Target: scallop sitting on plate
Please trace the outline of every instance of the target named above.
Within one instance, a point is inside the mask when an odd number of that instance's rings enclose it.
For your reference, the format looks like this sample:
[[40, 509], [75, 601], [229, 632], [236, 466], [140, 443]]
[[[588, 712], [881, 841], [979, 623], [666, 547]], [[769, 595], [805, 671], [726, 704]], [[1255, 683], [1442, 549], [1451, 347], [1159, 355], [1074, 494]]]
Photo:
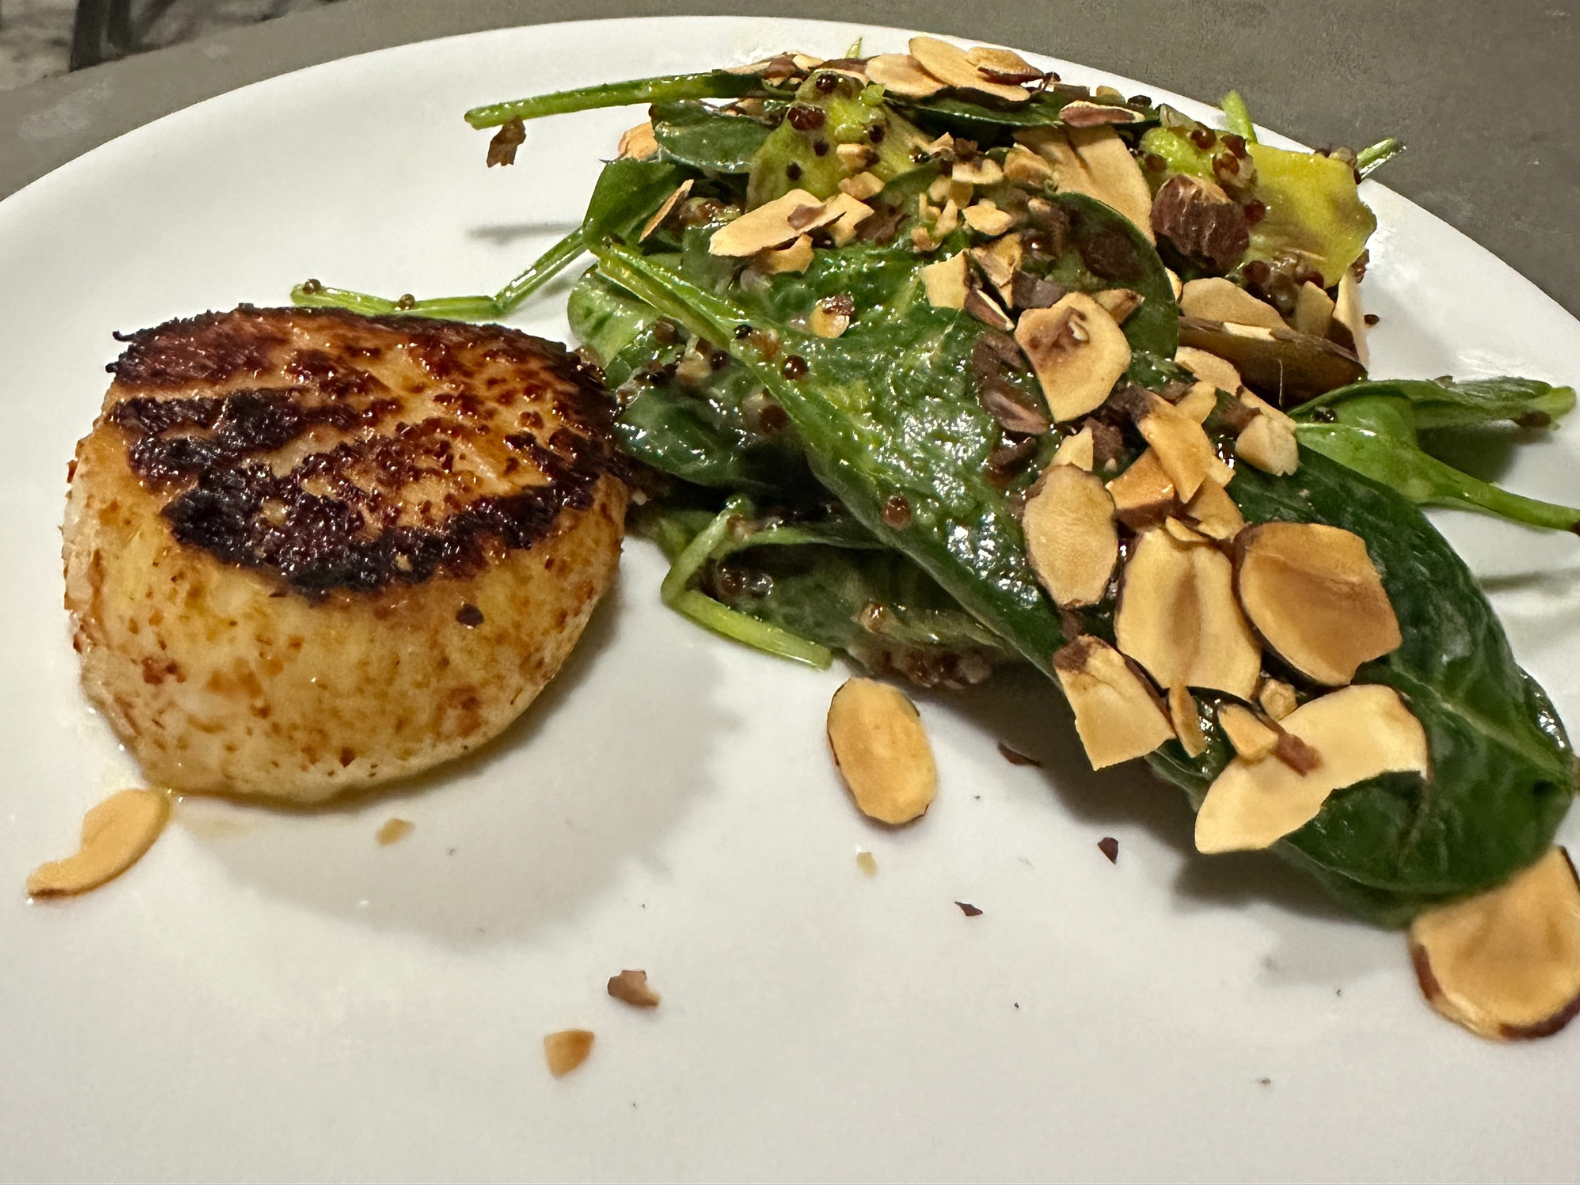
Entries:
[[513, 330], [410, 318], [370, 319], [339, 311], [243, 309], [172, 322], [131, 335], [96, 424], [77, 449], [64, 528], [66, 592], [85, 689], [154, 783], [168, 788], [314, 802], [422, 770], [475, 748], [501, 732], [537, 695], [566, 658], [616, 571], [627, 495], [607, 433], [611, 411], [599, 374], [560, 346]]

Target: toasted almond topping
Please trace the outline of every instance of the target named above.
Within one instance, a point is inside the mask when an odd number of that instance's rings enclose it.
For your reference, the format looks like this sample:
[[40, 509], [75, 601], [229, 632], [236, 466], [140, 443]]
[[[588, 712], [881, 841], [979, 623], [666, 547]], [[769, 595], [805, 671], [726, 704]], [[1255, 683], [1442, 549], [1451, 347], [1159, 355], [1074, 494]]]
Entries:
[[66, 859], [45, 864], [34, 870], [27, 879], [27, 892], [34, 897], [72, 895], [91, 890], [120, 875], [138, 861], [157, 839], [169, 816], [170, 804], [167, 795], [153, 790], [120, 790], [88, 811], [83, 820], [79, 851]]
[[841, 192], [831, 197], [824, 205], [821, 215], [823, 223], [836, 246], [844, 246], [854, 238], [861, 224], [874, 213], [873, 208], [849, 193]]
[[1501, 885], [1473, 897], [1423, 912], [1410, 926], [1411, 952], [1423, 993], [1437, 1012], [1481, 1037], [1498, 1040], [1545, 1037], [1560, 1031], [1580, 1009], [1580, 883], [1565, 848], [1554, 846], [1536, 862]]
[[790, 220], [795, 213], [809, 206], [821, 212], [825, 203], [803, 189], [794, 189], [783, 196], [746, 213], [716, 231], [709, 243], [710, 255], [740, 257], [757, 255], [761, 251], [782, 246], [793, 241], [808, 225], [798, 226]]
[[1232, 364], [1202, 349], [1183, 346], [1176, 350], [1173, 361], [1198, 379], [1211, 384], [1217, 389], [1232, 395], [1240, 391], [1243, 383], [1237, 370]]
[[1129, 289], [1119, 288], [1099, 291], [1093, 294], [1095, 300], [1112, 316], [1116, 323], [1121, 324], [1143, 303], [1145, 298], [1139, 293]]
[[1217, 719], [1238, 755], [1248, 761], [1258, 761], [1272, 753], [1279, 741], [1279, 734], [1256, 716], [1250, 709], [1238, 704], [1223, 704], [1218, 708]]
[[971, 183], [947, 180], [947, 195], [962, 211], [972, 203], [975, 193], [975, 188]]
[[1075, 639], [1054, 655], [1054, 670], [1074, 712], [1076, 730], [1094, 770], [1148, 754], [1174, 736], [1172, 725], [1152, 686], [1114, 649], [1096, 637], [1084, 636]]
[[1265, 713], [1274, 721], [1281, 721], [1295, 710], [1299, 705], [1295, 690], [1290, 684], [1269, 677], [1264, 679], [1258, 690], [1256, 700]]
[[1210, 541], [1206, 536], [1200, 533], [1180, 519], [1171, 515], [1165, 519], [1164, 527], [1170, 535], [1180, 542], [1190, 544], [1206, 544]]
[[1095, 454], [1093, 433], [1089, 425], [1079, 431], [1063, 438], [1050, 462], [1051, 466], [1070, 465], [1089, 472], [1093, 469]]
[[1248, 700], [1255, 691], [1260, 672], [1261, 650], [1234, 597], [1232, 563], [1214, 547], [1180, 542], [1166, 530], [1145, 530], [1124, 567], [1114, 629], [1118, 649], [1141, 664], [1160, 685], [1211, 688]]
[[953, 161], [955, 157], [955, 141], [951, 133], [945, 132], [935, 139], [920, 146], [920, 150], [927, 155], [947, 161]]
[[1127, 107], [1108, 104], [1101, 104], [1084, 100], [1075, 100], [1066, 104], [1060, 111], [1060, 119], [1067, 128], [1084, 130], [1103, 125], [1118, 125], [1142, 122], [1147, 118], [1144, 113]]
[[1265, 848], [1314, 819], [1331, 793], [1384, 773], [1414, 771], [1425, 775], [1429, 770], [1427, 741], [1424, 730], [1395, 691], [1382, 685], [1354, 685], [1311, 700], [1279, 722], [1282, 728], [1317, 751], [1321, 763], [1304, 775], [1282, 761], [1233, 759], [1211, 786], [1198, 812], [1195, 829], [1196, 847], [1204, 853]]
[[1023, 145], [1015, 145], [1007, 153], [1003, 168], [1005, 176], [1009, 181], [1022, 186], [1039, 187], [1055, 179], [1054, 169], [1049, 162]]
[[926, 98], [946, 88], [946, 83], [925, 71], [917, 60], [908, 54], [885, 54], [868, 59], [865, 68], [868, 77], [887, 91], [902, 98]]
[[1360, 664], [1390, 653], [1402, 643], [1396, 616], [1362, 537], [1345, 530], [1322, 524], [1276, 522], [1249, 528], [1240, 538], [1238, 593], [1249, 618], [1271, 647], [1294, 668], [1317, 682], [1335, 686], [1350, 682]]
[[858, 172], [866, 169], [879, 158], [877, 152], [869, 145], [858, 143], [844, 143], [836, 145], [836, 155], [845, 168], [853, 172]]
[[1171, 269], [1165, 268], [1165, 272], [1170, 285], [1171, 291], [1174, 298], [1177, 302], [1182, 294], [1183, 288], [1182, 282], [1178, 274]]
[[572, 1029], [549, 1034], [544, 1039], [545, 1058], [550, 1071], [556, 1078], [561, 1077], [580, 1066], [591, 1053], [595, 1036], [590, 1030]]
[[1114, 499], [1118, 515], [1122, 521], [1134, 528], [1162, 521], [1175, 504], [1177, 491], [1172, 480], [1161, 464], [1154, 449], [1147, 449], [1125, 471], [1108, 483], [1107, 488]]
[[878, 870], [878, 866], [874, 854], [869, 851], [861, 851], [856, 854], [856, 862], [859, 869], [868, 877], [875, 876]]
[[971, 258], [975, 261], [985, 277], [994, 287], [1005, 301], [1009, 302], [1014, 274], [1019, 269], [1024, 253], [1020, 233], [1013, 233], [994, 240], [988, 244], [971, 249]]
[[966, 222], [974, 231], [991, 237], [1004, 234], [1015, 226], [1015, 217], [1011, 213], [999, 209], [995, 203], [987, 199], [981, 199], [965, 209], [963, 215]]
[[1150, 391], [1147, 395], [1147, 410], [1137, 422], [1138, 428], [1174, 484], [1180, 498], [1185, 501], [1191, 499], [1212, 470], [1212, 463], [1215, 458], [1211, 443], [1200, 424], [1175, 406]]
[[1367, 343], [1367, 331], [1360, 295], [1360, 283], [1352, 267], [1341, 277], [1338, 286], [1338, 298], [1333, 311], [1333, 318], [1347, 330], [1351, 339], [1352, 351], [1363, 367], [1369, 366], [1369, 353]]
[[960, 209], [954, 200], [950, 197], [945, 203], [936, 220], [932, 233], [940, 242], [948, 235], [958, 228], [960, 221]]
[[1292, 327], [1298, 332], [1321, 338], [1327, 336], [1335, 308], [1335, 303], [1322, 288], [1307, 280], [1298, 288], [1296, 302], [1290, 321]]
[[1207, 750], [1207, 741], [1197, 704], [1188, 689], [1183, 686], [1175, 686], [1169, 690], [1167, 699], [1170, 717], [1176, 734], [1188, 757], [1195, 759]]
[[1129, 342], [1111, 316], [1088, 294], [1071, 291], [1048, 309], [1031, 309], [1021, 314], [1013, 335], [1032, 364], [1055, 422], [1070, 421], [1099, 407], [1131, 362]]
[[619, 158], [626, 159], [648, 160], [656, 156], [659, 150], [652, 123], [648, 121], [629, 129], [621, 135], [617, 151]]
[[924, 814], [935, 798], [937, 777], [933, 754], [914, 705], [902, 692], [890, 685], [865, 678], [851, 678], [834, 694], [828, 714], [827, 734], [837, 767], [858, 808], [871, 819], [894, 825], [910, 822]]
[[1154, 237], [1151, 225], [1151, 192], [1139, 165], [1124, 142], [1109, 125], [1083, 128], [1036, 127], [1016, 131], [1016, 140], [1034, 151], [1051, 165], [1059, 190], [1081, 193], [1103, 202], [1127, 217], [1150, 242]]
[[934, 179], [926, 191], [928, 198], [935, 203], [942, 203], [948, 200], [951, 195], [952, 183], [949, 177], [941, 174]]
[[1214, 277], [1194, 280], [1185, 283], [1179, 301], [1182, 315], [1203, 319], [1271, 329], [1284, 329], [1285, 323], [1275, 307], [1260, 300], [1227, 279]]
[[852, 319], [852, 303], [849, 295], [839, 297], [823, 298], [816, 303], [807, 318], [807, 325], [813, 334], [819, 337], [832, 339], [841, 336], [848, 328]]
[[1179, 399], [1176, 405], [1180, 412], [1199, 424], [1204, 422], [1216, 408], [1218, 395], [1217, 389], [1213, 384], [1198, 380], [1183, 398]]
[[961, 252], [918, 269], [930, 305], [937, 308], [963, 309], [968, 289], [968, 266], [966, 254]]
[[1289, 417], [1247, 390], [1241, 390], [1240, 403], [1259, 412], [1241, 431], [1236, 440], [1235, 451], [1237, 456], [1265, 472], [1279, 476], [1295, 473], [1299, 466], [1299, 450], [1293, 422]]
[[966, 52], [966, 60], [992, 81], [1030, 82], [1041, 78], [1043, 73], [1012, 50], [989, 46], [976, 46]]
[[1029, 562], [1040, 583], [1061, 609], [1096, 604], [1104, 598], [1118, 555], [1118, 538], [1114, 518], [1114, 502], [1099, 478], [1074, 465], [1051, 466], [1038, 480], [1024, 506], [1021, 518]]
[[824, 59], [798, 53], [791, 55], [791, 59], [797, 68], [804, 73], [808, 73], [824, 64]]
[[841, 192], [859, 201], [863, 202], [881, 192], [884, 187], [884, 182], [872, 172], [861, 172], [854, 176], [845, 178], [838, 183]]
[[917, 251], [924, 253], [929, 253], [937, 250], [940, 244], [934, 240], [926, 228], [921, 225], [913, 225], [911, 232], [911, 240]]
[[1015, 322], [997, 301], [981, 290], [973, 287], [967, 293], [963, 307], [964, 311], [994, 329], [1006, 333], [1014, 328]]
[[935, 38], [919, 36], [911, 38], [909, 45], [911, 55], [925, 71], [952, 87], [979, 92], [1010, 102], [1021, 102], [1030, 98], [1030, 94], [1022, 86], [989, 81], [968, 58], [966, 52], [953, 45]]
[[814, 259], [814, 251], [810, 237], [804, 233], [786, 248], [761, 250], [754, 258], [753, 267], [766, 274], [797, 273], [804, 272]]
[[1222, 485], [1210, 477], [1202, 484], [1185, 508], [1186, 513], [1195, 523], [1198, 530], [1209, 538], [1223, 542], [1234, 539], [1245, 526], [1244, 520], [1237, 506]]
[[392, 817], [385, 822], [374, 835], [379, 846], [389, 846], [403, 839], [414, 830], [414, 824], [402, 818]]
[[693, 179], [686, 179], [665, 200], [644, 225], [640, 233], [638, 241], [644, 241], [666, 220], [677, 204], [689, 194], [693, 185]]
[[633, 1006], [644, 1008], [654, 1008], [660, 1003], [661, 998], [647, 983], [647, 973], [643, 970], [628, 969], [608, 979], [607, 990], [609, 995]]
[[986, 155], [979, 155], [966, 162], [958, 162], [953, 165], [950, 177], [951, 183], [981, 186], [997, 184], [1004, 179], [1003, 168], [995, 161]]

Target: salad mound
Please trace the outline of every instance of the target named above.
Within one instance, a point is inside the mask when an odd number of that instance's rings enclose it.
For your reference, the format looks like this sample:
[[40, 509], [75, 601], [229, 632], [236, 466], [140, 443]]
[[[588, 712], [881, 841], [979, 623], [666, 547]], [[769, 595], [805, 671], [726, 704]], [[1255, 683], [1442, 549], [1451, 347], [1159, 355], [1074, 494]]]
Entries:
[[[928, 686], [972, 685], [1004, 663], [1031, 663], [1062, 687], [1094, 767], [1141, 757], [1188, 795], [1201, 852], [1270, 848], [1309, 873], [1358, 917], [1431, 935], [1440, 909], [1474, 910], [1548, 855], [1575, 788], [1575, 757], [1551, 702], [1519, 666], [1471, 574], [1419, 507], [1464, 506], [1536, 526], [1574, 530], [1580, 511], [1517, 496], [1462, 472], [1424, 449], [1420, 430], [1549, 425], [1574, 406], [1574, 391], [1524, 379], [1372, 380], [1361, 294], [1374, 222], [1358, 183], [1403, 146], [1305, 153], [1260, 143], [1241, 99], [1227, 96], [1219, 129], [1144, 97], [1071, 84], [1007, 50], [915, 37], [907, 53], [826, 60], [790, 53], [742, 67], [614, 84], [475, 109], [467, 121], [495, 132], [487, 163], [510, 165], [532, 117], [645, 102], [651, 118], [625, 134], [577, 229], [496, 296], [388, 301], [308, 281], [297, 302], [466, 319], [500, 318], [584, 252], [594, 260], [570, 295], [570, 324], [619, 399], [618, 437], [648, 477], [633, 523], [671, 557], [663, 600], [701, 625], [772, 654], [823, 667], [840, 651], [868, 670]], [[1451, 1009], [1486, 1034], [1529, 1035], [1552, 1029], [1529, 1002], [1569, 1015], [1579, 936], [1553, 958], [1526, 958], [1520, 942], [1453, 945], [1491, 953], [1452, 980], [1486, 988]], [[1577, 930], [1572, 876], [1519, 879], [1524, 934]], [[1506, 988], [1533, 967], [1553, 968], [1545, 990]], [[1519, 997], [1525, 1012], [1503, 1024], [1495, 1001]]]

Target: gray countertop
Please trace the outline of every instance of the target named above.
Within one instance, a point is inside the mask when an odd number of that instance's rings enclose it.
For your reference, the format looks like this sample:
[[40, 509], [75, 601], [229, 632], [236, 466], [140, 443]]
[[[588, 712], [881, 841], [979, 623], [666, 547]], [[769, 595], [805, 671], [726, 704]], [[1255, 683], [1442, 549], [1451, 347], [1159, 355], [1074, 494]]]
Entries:
[[345, 0], [339, 3], [0, 93], [0, 197], [83, 153], [148, 121], [238, 86], [328, 60], [404, 43], [504, 26], [627, 15], [760, 12], [924, 28], [1042, 51], [1212, 102], [1232, 85], [1244, 94], [1257, 121], [1311, 144], [1365, 145], [1389, 133], [1401, 136], [1410, 149], [1379, 178], [1491, 249], [1580, 316], [1580, 112], [1580, 17], [1571, 13], [1575, 0], [1383, 0], [1059, 0], [980, 0], [968, 8], [938, 0], [886, 4], [870, 0], [804, 0], [792, 9], [758, 2], [672, 4], [657, 0]]

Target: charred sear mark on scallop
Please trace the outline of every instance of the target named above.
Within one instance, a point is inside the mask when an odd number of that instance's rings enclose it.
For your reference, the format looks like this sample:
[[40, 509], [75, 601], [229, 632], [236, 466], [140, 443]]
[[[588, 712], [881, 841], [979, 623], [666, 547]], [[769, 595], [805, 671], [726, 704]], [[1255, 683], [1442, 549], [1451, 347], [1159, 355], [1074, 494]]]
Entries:
[[162, 510], [177, 541], [207, 550], [222, 561], [276, 574], [297, 592], [315, 596], [335, 589], [366, 590], [477, 571], [497, 551], [530, 548], [552, 530], [560, 510], [588, 508], [596, 482], [618, 464], [607, 438], [611, 414], [599, 374], [562, 347], [500, 327], [477, 327], [413, 318], [358, 319], [334, 311], [242, 309], [230, 314], [209, 314], [129, 335], [104, 419], [125, 433], [128, 466], [147, 487], [167, 497]]

